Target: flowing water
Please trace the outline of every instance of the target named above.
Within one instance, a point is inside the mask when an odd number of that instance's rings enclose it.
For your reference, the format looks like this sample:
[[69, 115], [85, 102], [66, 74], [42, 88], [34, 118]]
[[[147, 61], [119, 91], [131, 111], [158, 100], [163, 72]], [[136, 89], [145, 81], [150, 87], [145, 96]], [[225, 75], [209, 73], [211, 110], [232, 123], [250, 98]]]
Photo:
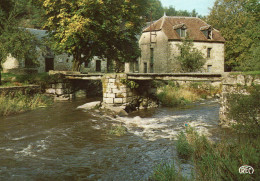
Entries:
[[[194, 104], [185, 109], [163, 108], [159, 108], [135, 112], [126, 117], [110, 116], [106, 112], [97, 110], [91, 111], [75, 109], [79, 106], [92, 100], [78, 101], [69, 102], [57, 102], [52, 106], [21, 114], [8, 117], [0, 118], [0, 180], [16, 180], [20, 181], [41, 180], [117, 180], [121, 181], [132, 180], [147, 180], [156, 165], [165, 162], [170, 162], [177, 157], [174, 141], [178, 133], [184, 129], [184, 123], [188, 124], [196, 128], [200, 132], [207, 135], [214, 140], [220, 139], [224, 132], [218, 125], [218, 117], [219, 105], [216, 100], [212, 100]], [[119, 137], [107, 133], [113, 124], [123, 124], [128, 130], [127, 134]], [[189, 163], [180, 165], [189, 172]]]

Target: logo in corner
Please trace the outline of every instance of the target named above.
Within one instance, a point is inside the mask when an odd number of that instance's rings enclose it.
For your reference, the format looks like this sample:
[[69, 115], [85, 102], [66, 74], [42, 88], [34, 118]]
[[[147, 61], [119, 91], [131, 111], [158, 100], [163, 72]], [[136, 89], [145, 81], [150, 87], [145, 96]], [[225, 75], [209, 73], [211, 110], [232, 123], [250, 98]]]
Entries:
[[254, 171], [253, 167], [252, 167], [248, 165], [243, 165], [245, 166], [241, 166], [239, 169], [239, 173], [242, 174], [253, 174], [254, 172]]

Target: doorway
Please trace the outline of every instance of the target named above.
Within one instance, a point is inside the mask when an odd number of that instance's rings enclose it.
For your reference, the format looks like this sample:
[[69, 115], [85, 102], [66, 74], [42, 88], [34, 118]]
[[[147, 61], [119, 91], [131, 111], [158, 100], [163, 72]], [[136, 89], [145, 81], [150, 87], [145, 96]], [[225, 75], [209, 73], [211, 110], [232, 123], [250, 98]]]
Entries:
[[49, 72], [49, 70], [54, 70], [54, 58], [45, 58], [45, 72]]
[[96, 60], [96, 72], [101, 72], [101, 60]]

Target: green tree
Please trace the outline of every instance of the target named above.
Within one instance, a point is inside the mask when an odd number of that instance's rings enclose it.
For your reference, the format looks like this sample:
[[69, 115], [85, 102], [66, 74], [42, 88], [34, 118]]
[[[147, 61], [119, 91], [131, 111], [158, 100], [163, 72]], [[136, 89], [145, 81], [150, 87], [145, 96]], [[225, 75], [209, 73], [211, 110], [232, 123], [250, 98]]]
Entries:
[[[254, 52], [259, 49], [260, 43], [259, 38], [260, 40], [260, 20], [259, 22], [260, 14], [260, 9], [259, 0], [216, 0], [214, 5], [211, 10], [210, 14], [207, 18], [207, 22], [217, 29], [220, 30], [223, 36], [226, 40], [225, 47], [225, 62], [228, 70], [253, 70], [260, 67], [260, 60], [259, 56], [255, 56]], [[252, 66], [255, 62], [256, 66]]]
[[172, 6], [168, 6], [170, 7], [164, 7], [164, 12], [166, 12], [166, 15], [169, 16], [181, 16], [194, 17], [198, 16], [198, 14], [194, 8], [192, 11], [193, 12], [190, 12], [186, 10], [177, 10]]
[[139, 55], [136, 35], [140, 33], [144, 22], [144, 18], [141, 18], [146, 12], [148, 5], [148, 0], [77, 0], [73, 1], [69, 0], [58, 1], [50, 0], [41, 0], [46, 13], [47, 21], [45, 28], [49, 30], [51, 39], [53, 40], [53, 49], [59, 52], [65, 52], [74, 56], [74, 61], [73, 69], [79, 71], [82, 63], [84, 62], [88, 63], [94, 56], [98, 56], [102, 58], [107, 58], [109, 62], [114, 61], [117, 63], [135, 60]]
[[146, 15], [146, 21], [149, 22], [152, 20], [157, 20], [162, 17], [164, 13], [164, 9], [160, 1], [161, 0], [149, 0], [149, 9], [147, 14]]
[[180, 54], [180, 55], [176, 57], [179, 62], [180, 62], [181, 66], [182, 72], [193, 72], [200, 71], [202, 67], [205, 63], [205, 59], [203, 56], [203, 55], [197, 48], [193, 47], [193, 41], [188, 38], [187, 38], [183, 40], [181, 44], [177, 44], [177, 46], [181, 53]]
[[42, 29], [43, 26], [46, 20], [43, 15], [44, 15], [44, 10], [40, 1], [30, 0], [13, 0], [16, 4], [16, 10], [18, 15], [17, 18], [19, 18], [19, 26], [29, 28], [33, 28]]
[[[10, 55], [18, 59], [19, 60], [21, 59], [25, 59], [32, 62], [36, 60], [36, 46], [37, 42], [36, 38], [25, 29], [21, 28], [17, 26], [19, 18], [17, 17], [19, 14], [17, 10], [17, 5], [15, 1], [1, 1], [0, 6], [0, 64], [5, 61], [8, 55]], [[0, 85], [1, 83], [1, 76], [0, 78]]]
[[248, 95], [234, 94], [230, 96], [230, 105], [229, 118], [234, 120], [236, 121], [233, 126], [238, 133], [242, 133], [251, 135], [255, 136], [256, 135], [260, 135], [260, 121], [259, 117], [260, 111], [260, 86], [258, 85], [250, 87], [249, 92], [250, 94]]

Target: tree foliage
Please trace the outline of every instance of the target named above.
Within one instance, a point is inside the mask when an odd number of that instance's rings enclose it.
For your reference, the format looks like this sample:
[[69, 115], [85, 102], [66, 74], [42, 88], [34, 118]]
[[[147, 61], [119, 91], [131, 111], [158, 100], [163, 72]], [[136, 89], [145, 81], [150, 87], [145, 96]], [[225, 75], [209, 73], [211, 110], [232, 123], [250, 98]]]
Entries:
[[146, 14], [146, 17], [147, 21], [151, 21], [151, 19], [154, 20], [158, 20], [160, 18], [166, 13], [167, 16], [179, 16], [196, 17], [196, 16], [203, 17], [197, 13], [195, 9], [190, 12], [186, 10], [177, 10], [172, 6], [167, 7], [163, 7], [160, 1], [161, 0], [149, 0], [149, 7], [148, 14]]
[[39, 0], [35, 1], [36, 0], [14, 0], [15, 4], [16, 2], [18, 16], [17, 17], [19, 20], [19, 26], [27, 28], [31, 28], [42, 29], [43, 26], [46, 20], [43, 15], [44, 15], [44, 10]]
[[203, 65], [205, 64], [205, 59], [203, 56], [203, 55], [197, 48], [193, 47], [193, 41], [188, 38], [187, 38], [183, 40], [181, 44], [177, 44], [177, 46], [180, 51], [181, 52], [179, 56], [176, 57], [179, 62], [180, 62], [181, 66], [182, 72], [196, 72], [201, 70]]
[[250, 90], [249, 89], [250, 95], [233, 94], [230, 98], [230, 105], [229, 118], [230, 118], [236, 121], [237, 122], [233, 125], [237, 132], [251, 135], [255, 136], [256, 135], [260, 135], [260, 121], [259, 117], [260, 113], [260, 86], [258, 85], [254, 85], [256, 86], [252, 86]]
[[6, 60], [7, 56], [10, 55], [18, 59], [18, 60], [25, 59], [32, 61], [35, 61], [36, 57], [36, 46], [37, 42], [36, 38], [25, 29], [21, 28], [17, 26], [19, 18], [18, 19], [19, 14], [18, 5], [16, 1], [1, 1], [0, 6], [0, 63]]
[[207, 18], [208, 23], [217, 29], [220, 30], [223, 36], [226, 40], [225, 49], [225, 59], [228, 70], [259, 70], [260, 66], [260, 60], [259, 56], [257, 56], [260, 44], [260, 20], [260, 6], [258, 0], [216, 0], [214, 5], [211, 10], [210, 14]]
[[80, 70], [80, 65], [84, 62], [89, 62], [93, 56], [97, 56], [118, 62], [130, 61], [135, 59], [139, 56], [139, 52], [136, 35], [140, 33], [143, 21], [142, 21], [141, 16], [145, 14], [148, 0], [77, 0], [73, 1], [67, 0], [58, 1], [50, 0], [41, 0], [46, 12], [47, 22], [45, 28], [49, 30], [53, 43], [53, 48], [58, 51], [71, 54], [74, 58], [74, 70]]

